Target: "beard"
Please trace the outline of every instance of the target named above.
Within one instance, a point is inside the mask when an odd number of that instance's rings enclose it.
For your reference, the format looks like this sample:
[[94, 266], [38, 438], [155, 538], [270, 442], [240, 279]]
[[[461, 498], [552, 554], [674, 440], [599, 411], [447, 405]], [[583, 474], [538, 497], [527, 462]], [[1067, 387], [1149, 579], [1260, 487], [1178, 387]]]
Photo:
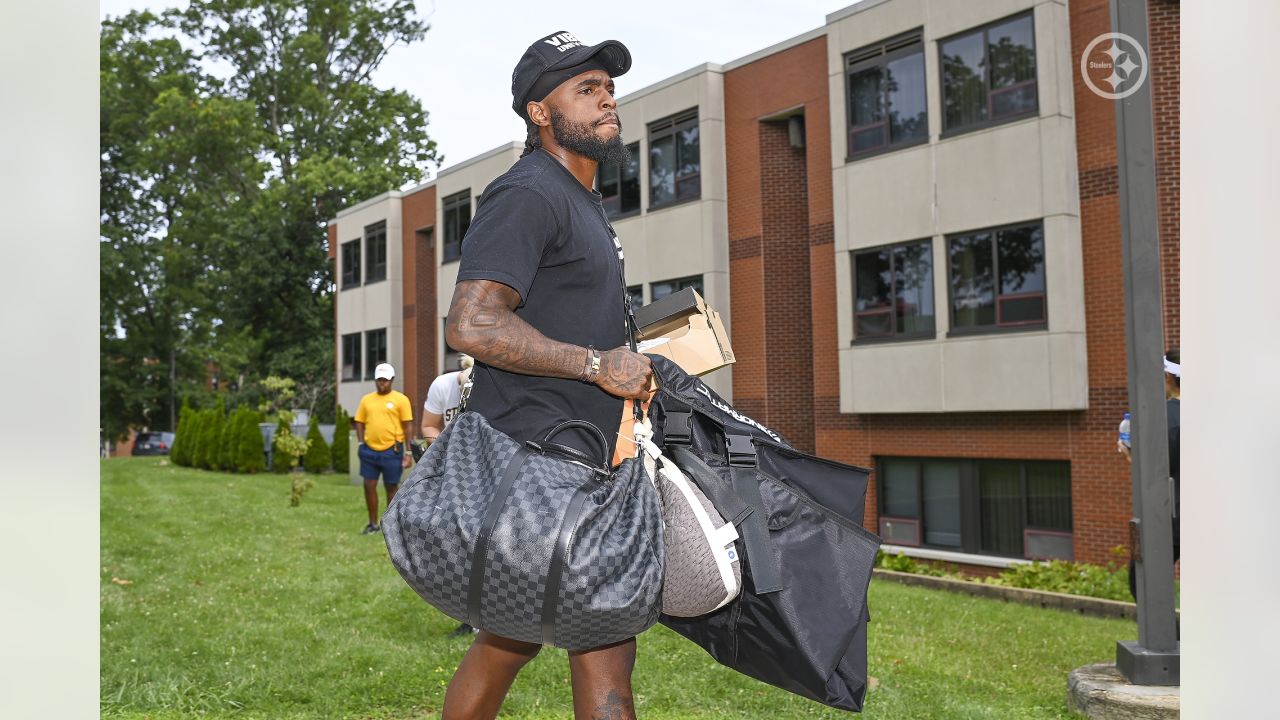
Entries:
[[621, 123], [619, 119], [619, 132], [610, 139], [602, 139], [595, 132], [595, 125], [591, 123], [580, 123], [567, 119], [552, 106], [550, 114], [553, 137], [559, 145], [570, 151], [599, 163], [613, 162], [620, 165], [630, 162], [631, 154], [621, 137]]

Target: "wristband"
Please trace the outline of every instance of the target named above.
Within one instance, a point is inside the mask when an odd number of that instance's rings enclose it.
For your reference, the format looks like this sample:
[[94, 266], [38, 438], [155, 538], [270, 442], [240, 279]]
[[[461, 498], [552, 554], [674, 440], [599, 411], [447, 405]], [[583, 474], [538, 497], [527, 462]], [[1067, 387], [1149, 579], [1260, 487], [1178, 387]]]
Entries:
[[588, 348], [588, 360], [585, 368], [579, 379], [583, 382], [592, 383], [599, 374], [601, 367], [601, 357], [594, 347], [589, 345]]

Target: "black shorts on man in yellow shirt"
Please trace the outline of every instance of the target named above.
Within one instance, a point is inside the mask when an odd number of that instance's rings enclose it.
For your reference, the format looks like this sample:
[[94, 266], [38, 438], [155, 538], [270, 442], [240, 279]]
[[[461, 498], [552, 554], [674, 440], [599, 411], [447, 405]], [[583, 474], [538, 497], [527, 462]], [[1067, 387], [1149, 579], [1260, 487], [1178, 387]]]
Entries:
[[379, 532], [377, 484], [380, 475], [384, 483], [387, 505], [394, 497], [403, 470], [411, 465], [411, 455], [404, 450], [413, 436], [413, 422], [412, 404], [404, 394], [391, 388], [396, 373], [389, 363], [381, 363], [374, 369], [376, 391], [362, 397], [354, 417], [354, 424], [357, 435], [361, 477], [364, 482], [364, 491], [369, 520], [361, 534], [370, 534]]

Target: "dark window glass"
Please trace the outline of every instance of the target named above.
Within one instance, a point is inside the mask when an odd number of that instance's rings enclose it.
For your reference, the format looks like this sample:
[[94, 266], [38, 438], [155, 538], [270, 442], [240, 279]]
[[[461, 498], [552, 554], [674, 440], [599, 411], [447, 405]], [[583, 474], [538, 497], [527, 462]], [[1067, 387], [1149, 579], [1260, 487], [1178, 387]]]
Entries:
[[845, 58], [849, 97], [848, 119], [849, 157], [897, 144], [927, 139], [927, 114], [923, 46], [918, 32], [848, 54]]
[[633, 309], [641, 307], [644, 303], [643, 298], [643, 287], [640, 285], [636, 285], [627, 287], [628, 296], [630, 296]]
[[959, 463], [946, 461], [923, 461], [922, 466], [923, 508], [924, 514], [923, 543], [930, 545], [959, 548], [962, 544], [961, 527], [961, 472]]
[[1037, 91], [1034, 28], [1032, 15], [1023, 15], [1003, 20], [940, 42], [940, 57], [945, 131], [980, 127], [989, 123], [1034, 113], [1037, 108]]
[[468, 189], [444, 198], [442, 202], [444, 218], [444, 234], [442, 246], [443, 262], [447, 262], [459, 259], [461, 254], [461, 245], [471, 221], [471, 203], [470, 190]]
[[1072, 531], [1071, 489], [1068, 465], [1064, 463], [1028, 463], [1026, 471], [1027, 475], [1027, 512], [1026, 525], [1031, 528], [1068, 532]]
[[702, 279], [702, 275], [699, 275], [662, 282], [652, 283], [650, 287], [651, 302], [671, 294], [690, 287], [694, 288], [699, 295], [704, 295]]
[[373, 374], [378, 364], [387, 361], [387, 341], [385, 328], [377, 330], [366, 331], [365, 336], [366, 353], [365, 362], [366, 379], [373, 379]]
[[884, 337], [898, 335], [927, 335], [935, 331], [931, 241], [923, 241], [898, 246], [854, 253], [855, 293], [855, 337]]
[[610, 217], [631, 213], [640, 209], [640, 186], [639, 171], [640, 167], [639, 142], [628, 145], [630, 159], [626, 164], [600, 163], [596, 189], [601, 193], [603, 206]]
[[990, 231], [976, 232], [949, 238], [953, 325], [955, 329], [994, 327], [1039, 326], [1047, 322], [1043, 232], [1043, 224], [1035, 223]]
[[360, 247], [361, 241], [357, 239], [341, 244], [341, 281], [343, 289], [361, 285], [361, 274]]
[[697, 111], [694, 109], [650, 124], [648, 128], [649, 134], [649, 161], [650, 207], [656, 207], [666, 204], [700, 197], [700, 140]]
[[342, 365], [341, 378], [345, 381], [359, 380], [362, 376], [361, 367], [361, 333], [342, 335]]
[[988, 55], [991, 71], [991, 114], [992, 120], [1036, 110], [1036, 73], [1034, 47], [1034, 34], [1031, 16], [1026, 15], [993, 26], [987, 31]]
[[384, 221], [365, 228], [365, 239], [366, 259], [365, 282], [368, 283], [385, 280], [387, 268], [387, 256], [386, 225]]
[[912, 460], [885, 460], [882, 464], [882, 514], [892, 517], [903, 518], [919, 518], [919, 484], [918, 480], [919, 462]]
[[981, 31], [950, 40], [941, 44], [942, 82], [945, 125], [947, 129], [983, 123], [987, 118], [983, 33]]
[[980, 508], [981, 517], [980, 548], [983, 552], [1000, 555], [1022, 556], [1022, 533], [1024, 522], [1022, 513], [1021, 470], [1019, 462], [983, 461], [978, 463]]
[[1019, 557], [1032, 556], [1024, 546], [1024, 532], [1030, 530], [1067, 533], [1050, 543], [1041, 542], [1038, 557], [1044, 555], [1071, 558], [1072, 528], [1070, 466], [1067, 462], [999, 460], [954, 460], [911, 458], [881, 458], [878, 463], [879, 512], [882, 517], [920, 520], [922, 545], [974, 553]]

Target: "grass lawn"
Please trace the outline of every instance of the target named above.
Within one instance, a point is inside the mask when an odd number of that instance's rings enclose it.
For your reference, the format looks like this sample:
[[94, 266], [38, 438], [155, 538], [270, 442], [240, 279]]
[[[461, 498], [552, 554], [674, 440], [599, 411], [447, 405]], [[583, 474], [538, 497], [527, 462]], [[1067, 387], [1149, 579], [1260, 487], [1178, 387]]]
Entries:
[[[276, 475], [240, 476], [176, 468], [162, 458], [108, 459], [101, 464], [101, 695], [103, 717], [164, 719], [192, 716], [254, 718], [436, 718], [446, 684], [470, 641], [445, 637], [457, 624], [421, 601], [391, 566], [381, 536], [357, 535], [366, 521], [361, 490], [342, 477], [322, 475], [298, 508], [289, 508], [289, 478]], [[875, 581], [871, 587], [870, 672], [876, 679], [863, 713], [870, 718], [1065, 718], [1065, 677], [1074, 666], [1113, 659], [1115, 640], [1137, 638], [1133, 622], [1093, 618]], [[848, 716], [722, 668], [696, 646], [660, 626], [641, 636], [635, 683], [638, 711], [643, 718], [831, 718]], [[504, 707], [504, 718], [567, 718], [572, 714], [565, 653], [548, 648], [520, 675]]]

